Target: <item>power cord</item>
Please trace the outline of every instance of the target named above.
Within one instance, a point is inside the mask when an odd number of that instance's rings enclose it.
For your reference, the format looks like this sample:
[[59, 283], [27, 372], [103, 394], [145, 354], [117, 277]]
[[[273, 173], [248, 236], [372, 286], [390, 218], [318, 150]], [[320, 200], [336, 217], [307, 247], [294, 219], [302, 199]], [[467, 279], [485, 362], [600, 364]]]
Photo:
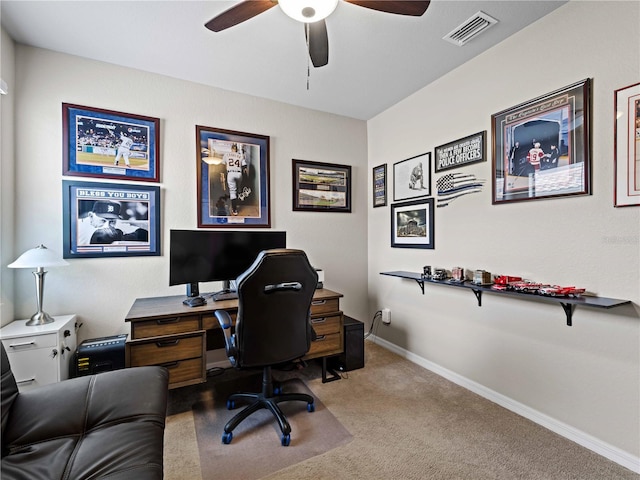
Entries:
[[372, 321], [368, 334], [367, 332], [364, 337], [365, 339], [371, 335], [373, 333], [375, 334], [374, 330], [377, 331], [377, 326], [380, 323], [376, 324], [376, 320], [381, 320], [382, 316], [382, 310], [378, 310], [374, 315]]

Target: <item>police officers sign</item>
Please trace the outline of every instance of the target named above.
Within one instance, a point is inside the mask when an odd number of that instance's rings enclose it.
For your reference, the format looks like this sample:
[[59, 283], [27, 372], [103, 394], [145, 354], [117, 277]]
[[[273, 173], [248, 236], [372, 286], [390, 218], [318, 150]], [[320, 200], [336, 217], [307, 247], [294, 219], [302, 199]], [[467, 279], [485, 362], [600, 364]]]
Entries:
[[435, 172], [446, 170], [463, 166], [469, 164], [483, 161], [486, 159], [485, 152], [485, 143], [486, 131], [484, 131], [435, 148]]

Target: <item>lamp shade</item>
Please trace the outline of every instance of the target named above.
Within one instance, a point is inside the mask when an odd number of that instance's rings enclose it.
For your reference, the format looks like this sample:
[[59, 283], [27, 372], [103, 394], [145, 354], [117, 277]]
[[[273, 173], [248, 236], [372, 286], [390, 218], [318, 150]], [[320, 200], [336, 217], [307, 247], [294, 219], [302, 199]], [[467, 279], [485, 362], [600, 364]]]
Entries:
[[50, 267], [67, 266], [68, 263], [42, 244], [25, 252], [16, 260], [7, 266], [10, 268], [27, 268]]
[[284, 12], [290, 17], [300, 22], [307, 23], [313, 23], [328, 17], [335, 9], [339, 0], [279, 0], [278, 3]]

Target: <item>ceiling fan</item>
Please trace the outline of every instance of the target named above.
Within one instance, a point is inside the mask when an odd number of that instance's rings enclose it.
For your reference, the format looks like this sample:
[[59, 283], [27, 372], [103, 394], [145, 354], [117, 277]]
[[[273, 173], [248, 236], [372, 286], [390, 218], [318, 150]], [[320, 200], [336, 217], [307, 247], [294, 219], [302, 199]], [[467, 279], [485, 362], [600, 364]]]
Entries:
[[[309, 55], [314, 67], [320, 67], [328, 64], [328, 38], [325, 20], [335, 9], [339, 0], [244, 0], [218, 15], [205, 24], [206, 28], [215, 32], [221, 31], [243, 22], [277, 5], [289, 16], [305, 24], [305, 33]], [[430, 4], [430, 0], [372, 0], [342, 0], [348, 3], [387, 13], [412, 16], [420, 16], [424, 14]]]

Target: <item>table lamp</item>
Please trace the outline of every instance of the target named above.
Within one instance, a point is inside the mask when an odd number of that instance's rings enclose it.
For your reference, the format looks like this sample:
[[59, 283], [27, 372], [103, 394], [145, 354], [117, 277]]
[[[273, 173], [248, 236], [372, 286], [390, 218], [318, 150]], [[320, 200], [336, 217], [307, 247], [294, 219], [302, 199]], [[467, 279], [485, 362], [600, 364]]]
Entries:
[[55, 321], [51, 316], [42, 310], [44, 285], [44, 279], [46, 272], [43, 267], [48, 267], [67, 266], [68, 262], [60, 258], [54, 253], [41, 244], [39, 246], [29, 250], [24, 253], [15, 261], [7, 266], [10, 268], [34, 268], [37, 270], [33, 272], [36, 282], [36, 294], [38, 310], [25, 325], [30, 326], [34, 326], [43, 325]]

